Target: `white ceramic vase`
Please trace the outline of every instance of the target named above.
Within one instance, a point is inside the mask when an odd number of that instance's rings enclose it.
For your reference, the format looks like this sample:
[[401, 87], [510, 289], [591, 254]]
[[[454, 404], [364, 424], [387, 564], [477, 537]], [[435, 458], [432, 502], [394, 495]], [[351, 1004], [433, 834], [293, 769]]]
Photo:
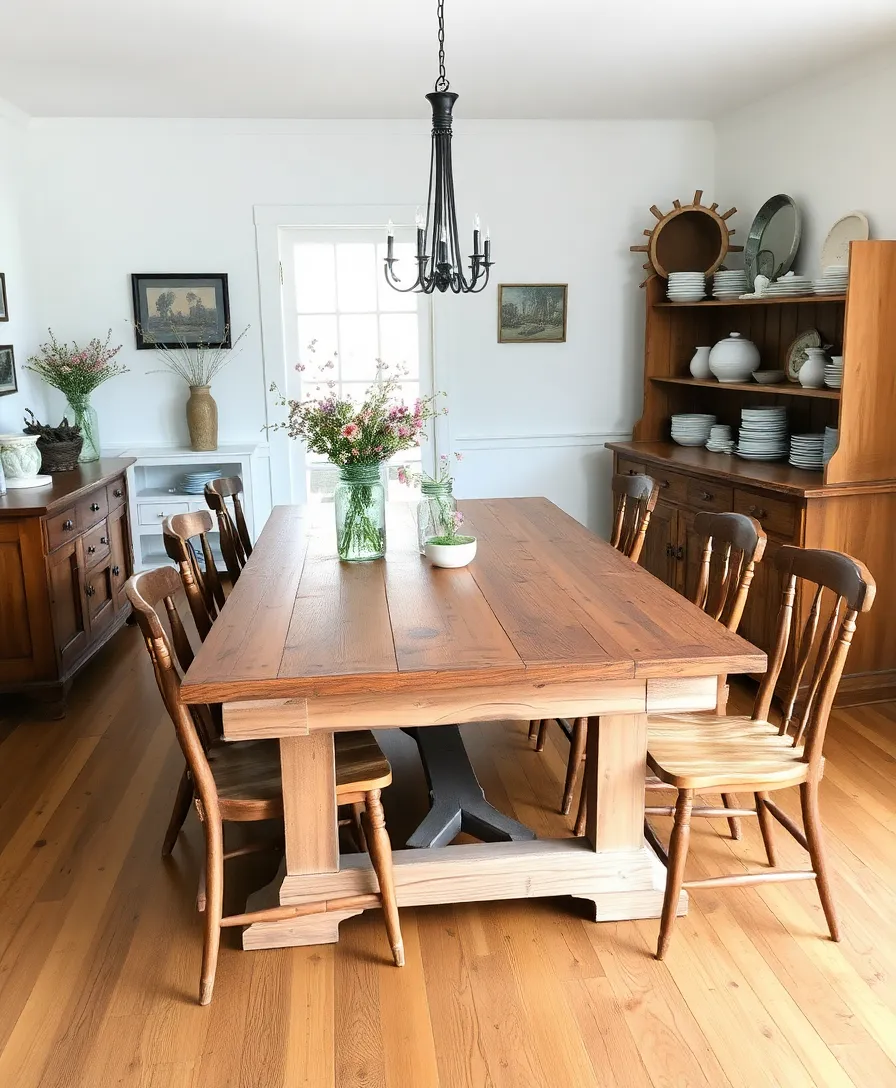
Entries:
[[477, 543], [476, 538], [465, 542], [456, 544], [437, 544], [430, 541], [425, 544], [425, 556], [433, 565], [446, 568], [459, 568], [468, 565], [476, 555]]
[[720, 382], [728, 383], [749, 381], [754, 370], [758, 368], [760, 361], [760, 354], [756, 345], [737, 332], [732, 332], [729, 337], [716, 343], [709, 353], [709, 368]]
[[38, 435], [9, 434], [0, 436], [0, 459], [6, 479], [10, 481], [31, 479], [37, 476], [41, 467], [42, 457], [41, 451], [37, 447]]
[[806, 388], [822, 388], [824, 384], [824, 373], [827, 360], [823, 348], [810, 347], [805, 349], [807, 358], [798, 372], [799, 383]]
[[694, 354], [690, 362], [690, 372], [693, 378], [700, 380], [708, 380], [711, 376], [711, 372], [709, 362], [711, 346], [698, 346], [695, 350]]

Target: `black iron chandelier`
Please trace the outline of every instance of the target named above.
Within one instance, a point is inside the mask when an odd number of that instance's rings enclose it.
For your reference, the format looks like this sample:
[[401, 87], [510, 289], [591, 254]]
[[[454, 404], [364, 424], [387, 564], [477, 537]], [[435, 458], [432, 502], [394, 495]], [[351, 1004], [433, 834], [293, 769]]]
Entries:
[[487, 285], [491, 265], [489, 231], [482, 240], [478, 215], [474, 218], [473, 235], [473, 251], [469, 258], [469, 274], [465, 273], [457, 223], [451, 152], [452, 128], [452, 111], [458, 95], [450, 90], [445, 71], [444, 36], [444, 0], [438, 0], [439, 75], [433, 91], [425, 96], [431, 105], [433, 122], [430, 173], [426, 219], [418, 211], [416, 226], [416, 250], [417, 274], [413, 284], [403, 286], [393, 270], [398, 260], [393, 254], [394, 229], [391, 219], [387, 229], [387, 252], [384, 269], [387, 282], [395, 289], [402, 292], [416, 291], [426, 293], [451, 291], [455, 293], [479, 292]]

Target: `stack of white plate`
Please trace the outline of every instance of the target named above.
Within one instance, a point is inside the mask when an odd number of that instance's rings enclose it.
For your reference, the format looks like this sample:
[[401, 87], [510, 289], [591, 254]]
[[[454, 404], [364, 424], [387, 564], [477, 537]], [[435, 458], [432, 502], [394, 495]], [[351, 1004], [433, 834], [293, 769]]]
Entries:
[[790, 272], [769, 285], [765, 292], [766, 297], [787, 297], [809, 295], [813, 293], [813, 281], [808, 277], [796, 275], [795, 273]]
[[739, 432], [737, 454], [745, 459], [758, 461], [777, 460], [787, 455], [788, 448], [786, 407], [752, 407], [742, 409], [742, 422]]
[[819, 470], [823, 468], [823, 459], [825, 435], [820, 433], [796, 434], [791, 436], [789, 463], [795, 467], [813, 470]]
[[848, 265], [830, 265], [823, 269], [822, 277], [813, 281], [814, 293], [820, 295], [838, 295], [845, 294], [847, 289], [849, 272]]
[[830, 361], [825, 365], [824, 372], [824, 383], [828, 388], [837, 389], [842, 388], [843, 370], [843, 356], [832, 356]]
[[182, 476], [179, 482], [179, 490], [185, 494], [194, 494], [199, 495], [203, 494], [205, 486], [208, 482], [221, 478], [222, 472], [220, 468], [210, 470], [200, 471], [189, 473]]
[[737, 298], [748, 291], [747, 277], [745, 270], [722, 270], [715, 273], [713, 280], [713, 297], [719, 300], [724, 300]]
[[733, 453], [735, 445], [730, 426], [725, 424], [719, 425], [718, 424], [711, 427], [709, 437], [705, 445], [707, 450], [727, 454]]
[[693, 413], [677, 414], [671, 417], [671, 434], [673, 441], [684, 446], [701, 446], [705, 445], [709, 437], [711, 429], [716, 420], [716, 415]]
[[833, 455], [836, 450], [839, 439], [839, 429], [830, 426], [826, 426], [824, 435], [823, 450], [823, 463], [826, 465]]
[[671, 272], [668, 277], [667, 296], [671, 301], [699, 301], [705, 297], [706, 281], [704, 272]]

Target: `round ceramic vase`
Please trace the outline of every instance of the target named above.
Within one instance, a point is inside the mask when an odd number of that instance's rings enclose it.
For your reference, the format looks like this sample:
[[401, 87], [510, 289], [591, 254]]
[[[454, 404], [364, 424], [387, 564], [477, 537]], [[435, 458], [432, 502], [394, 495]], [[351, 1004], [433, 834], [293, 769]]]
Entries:
[[10, 481], [31, 479], [37, 476], [41, 467], [42, 455], [37, 447], [38, 435], [10, 434], [12, 435], [0, 435], [0, 459], [6, 479]]
[[700, 380], [707, 380], [712, 376], [709, 362], [711, 346], [698, 346], [695, 351], [690, 363], [690, 372], [693, 378]]
[[806, 388], [818, 389], [823, 387], [825, 367], [827, 360], [823, 348], [810, 347], [806, 349], [806, 360], [800, 368], [798, 375], [800, 385]]
[[709, 368], [720, 382], [729, 383], [749, 381], [754, 370], [758, 368], [760, 361], [760, 354], [755, 344], [737, 332], [732, 332], [729, 337], [716, 343], [709, 353]]

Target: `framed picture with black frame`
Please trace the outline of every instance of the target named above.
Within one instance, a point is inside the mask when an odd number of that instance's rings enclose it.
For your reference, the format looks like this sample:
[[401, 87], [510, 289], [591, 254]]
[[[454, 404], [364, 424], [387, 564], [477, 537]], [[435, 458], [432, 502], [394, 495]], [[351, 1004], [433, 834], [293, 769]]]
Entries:
[[214, 274], [132, 274], [132, 289], [137, 349], [152, 349], [164, 346], [193, 348], [214, 345], [229, 348], [231, 344], [230, 311], [227, 273]]
[[17, 383], [13, 345], [0, 345], [0, 396], [11, 394], [17, 392]]
[[6, 287], [6, 278], [4, 273], [0, 272], [0, 322], [4, 322], [9, 321], [8, 307]]

